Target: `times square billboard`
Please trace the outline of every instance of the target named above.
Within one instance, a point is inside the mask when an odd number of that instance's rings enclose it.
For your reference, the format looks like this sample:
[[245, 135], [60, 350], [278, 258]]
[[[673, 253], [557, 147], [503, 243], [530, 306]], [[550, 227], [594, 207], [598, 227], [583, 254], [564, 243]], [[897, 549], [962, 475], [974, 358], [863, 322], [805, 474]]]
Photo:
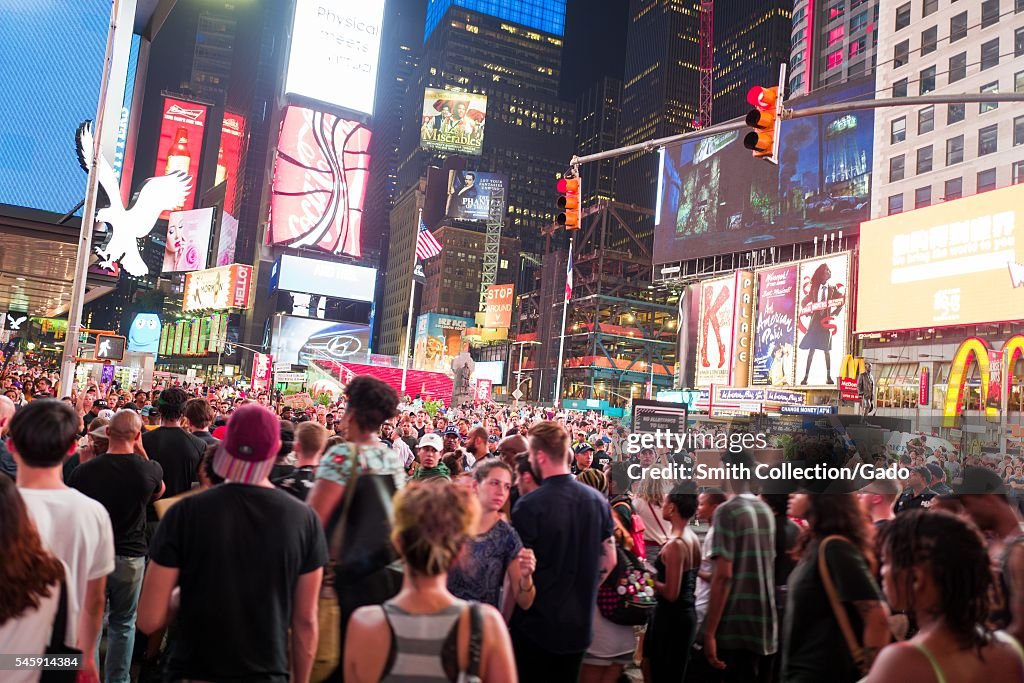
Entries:
[[[732, 131], [668, 146], [663, 149], [654, 245], [655, 265], [732, 252], [740, 252], [809, 241], [839, 229], [855, 234], [860, 223], [869, 219], [875, 114], [869, 111], [835, 113], [785, 121], [780, 130], [779, 166], [754, 158], [743, 145], [743, 131]], [[873, 98], [873, 79], [862, 79], [787, 102], [787, 107], [797, 110], [832, 103]]]
[[481, 154], [486, 122], [487, 97], [481, 94], [465, 93], [431, 88], [427, 88], [424, 94], [421, 115], [420, 141], [422, 148], [434, 151], [476, 156]]

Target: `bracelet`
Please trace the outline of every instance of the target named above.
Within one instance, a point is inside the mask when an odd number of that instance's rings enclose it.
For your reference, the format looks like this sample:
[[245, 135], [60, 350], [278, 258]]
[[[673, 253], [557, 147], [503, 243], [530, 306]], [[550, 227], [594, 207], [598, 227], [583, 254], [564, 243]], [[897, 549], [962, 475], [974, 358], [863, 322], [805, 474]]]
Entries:
[[534, 591], [535, 589], [535, 585], [531, 580], [531, 582], [528, 588], [523, 588], [522, 583], [521, 581], [520, 585], [520, 592], [524, 593], [528, 593]]

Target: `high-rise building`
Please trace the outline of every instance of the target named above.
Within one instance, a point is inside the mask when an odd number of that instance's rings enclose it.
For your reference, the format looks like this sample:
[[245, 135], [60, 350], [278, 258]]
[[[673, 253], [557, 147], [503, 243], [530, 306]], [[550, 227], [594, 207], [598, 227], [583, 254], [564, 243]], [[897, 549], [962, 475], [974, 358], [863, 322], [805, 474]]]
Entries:
[[793, 0], [761, 0], [753, 4], [748, 0], [716, 0], [714, 4], [714, 57], [712, 121], [716, 123], [743, 116], [750, 109], [745, 96], [750, 87], [757, 85], [769, 86], [778, 82], [779, 65], [787, 61], [790, 54]]
[[[431, 312], [472, 318], [478, 311], [479, 297], [485, 241], [485, 233], [445, 224], [436, 231], [435, 236], [445, 246], [441, 254], [427, 261], [424, 267], [425, 281], [420, 312]], [[496, 284], [514, 282], [519, 250], [518, 240], [504, 236], [501, 240], [499, 264]]]
[[[577, 116], [575, 153], [582, 156], [617, 148], [619, 138], [622, 100], [622, 81], [615, 78], [603, 77], [581, 94], [577, 102]], [[614, 158], [587, 164], [581, 170], [581, 199], [585, 207], [600, 199], [614, 199], [617, 162]]]
[[812, 0], [793, 0], [791, 45], [787, 79], [789, 96], [799, 96], [828, 85], [871, 74], [875, 69], [878, 38], [878, 25], [880, 0], [831, 0], [827, 2], [816, 2]]
[[424, 41], [429, 38], [434, 29], [442, 22], [448, 9], [452, 6], [486, 14], [524, 27], [538, 30], [552, 35], [563, 36], [566, 10], [564, 0], [428, 0], [426, 23], [424, 35]]
[[409, 305], [410, 289], [413, 285], [413, 270], [420, 217], [425, 203], [426, 183], [425, 179], [396, 197], [389, 219], [391, 230], [388, 246], [387, 268], [384, 272], [381, 304], [378, 308], [378, 341], [374, 347], [378, 352], [386, 355], [401, 356], [404, 349], [409, 350], [409, 341], [406, 336], [406, 327]]
[[233, 5], [224, 2], [223, 7], [213, 8], [200, 13], [195, 38], [195, 44], [190, 82], [190, 90], [194, 96], [217, 105], [223, 105], [228, 91], [234, 58], [234, 45], [237, 28]]
[[[1018, 107], [1008, 103], [969, 103], [879, 109], [875, 116], [875, 145], [872, 196], [872, 217], [885, 216], [1014, 184], [1024, 182], [1024, 119]], [[887, 97], [951, 93], [1024, 92], [1024, 12], [1013, 13], [1010, 0], [963, 3], [944, 0], [913, 0], [903, 3], [884, 3], [880, 10], [876, 88]]]

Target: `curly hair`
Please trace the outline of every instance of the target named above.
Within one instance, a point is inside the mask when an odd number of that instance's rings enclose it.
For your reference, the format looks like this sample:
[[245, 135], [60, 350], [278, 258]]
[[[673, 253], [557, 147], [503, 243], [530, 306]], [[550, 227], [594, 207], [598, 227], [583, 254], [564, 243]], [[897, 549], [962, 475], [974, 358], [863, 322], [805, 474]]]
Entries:
[[355, 423], [361, 430], [368, 432], [376, 432], [385, 421], [397, 415], [398, 395], [391, 386], [379, 379], [368, 375], [359, 375], [348, 383], [345, 392], [348, 401], [347, 408], [350, 421]]
[[809, 505], [807, 515], [808, 528], [797, 543], [797, 553], [803, 555], [814, 543], [832, 535], [839, 535], [851, 542], [861, 553], [873, 574], [876, 568], [875, 556], [869, 521], [855, 495], [847, 493], [832, 493], [828, 494], [808, 494]]
[[182, 389], [178, 387], [171, 387], [161, 391], [157, 399], [156, 403], [161, 420], [168, 421], [180, 420], [184, 414], [185, 405], [189, 399], [188, 394]]
[[394, 499], [395, 524], [392, 533], [392, 540], [404, 559], [411, 574], [423, 576], [435, 576], [447, 573], [458, 557], [465, 542], [472, 538], [479, 515], [479, 503], [477, 497], [463, 487], [453, 486], [446, 482], [413, 482], [398, 492]]
[[879, 541], [885, 561], [892, 570], [889, 575], [895, 581], [897, 575], [902, 575], [904, 593], [911, 596], [912, 568], [922, 565], [936, 584], [938, 600], [934, 616], [941, 616], [963, 648], [980, 648], [991, 640], [992, 632], [987, 625], [989, 609], [988, 594], [994, 583], [985, 542], [975, 526], [946, 511], [918, 509], [901, 513], [883, 527]]
[[64, 577], [64, 568], [60, 561], [45, 549], [13, 481], [5, 476], [0, 476], [0, 548], [4, 549], [0, 557], [0, 625], [20, 616], [27, 610], [39, 608], [41, 598], [50, 596], [50, 588]]
[[588, 468], [579, 473], [576, 479], [579, 483], [589, 486], [594, 489], [603, 494], [607, 494], [607, 478], [603, 471], [592, 468]]

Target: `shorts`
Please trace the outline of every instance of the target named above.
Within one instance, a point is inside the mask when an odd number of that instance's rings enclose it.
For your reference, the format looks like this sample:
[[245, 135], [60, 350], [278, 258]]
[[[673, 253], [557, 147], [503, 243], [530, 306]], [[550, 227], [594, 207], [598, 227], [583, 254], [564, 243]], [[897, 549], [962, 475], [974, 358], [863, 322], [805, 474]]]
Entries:
[[633, 653], [632, 652], [621, 655], [610, 657], [603, 657], [584, 654], [583, 664], [600, 667], [607, 667], [617, 665], [627, 666], [633, 663]]

